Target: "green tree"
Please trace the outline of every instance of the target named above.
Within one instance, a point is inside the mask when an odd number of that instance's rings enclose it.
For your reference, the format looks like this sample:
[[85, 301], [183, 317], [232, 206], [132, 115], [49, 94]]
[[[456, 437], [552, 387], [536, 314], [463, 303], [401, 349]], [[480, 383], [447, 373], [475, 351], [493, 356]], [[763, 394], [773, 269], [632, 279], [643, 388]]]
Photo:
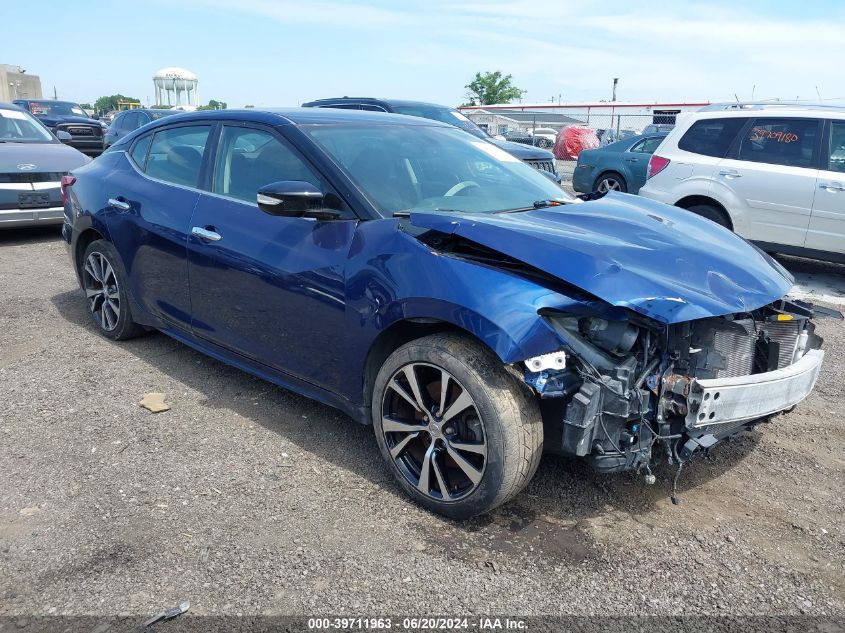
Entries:
[[86, 110], [90, 110], [94, 109], [92, 105], [91, 104], [86, 102], [86, 103], [79, 104], [82, 109]]
[[103, 96], [97, 99], [94, 104], [94, 109], [98, 112], [102, 113], [118, 109], [118, 101], [128, 101], [141, 104], [140, 99], [125, 96], [120, 94], [108, 96]]
[[227, 103], [211, 99], [207, 105], [198, 107], [197, 110], [223, 110], [227, 109]]
[[524, 91], [514, 85], [510, 74], [503, 76], [502, 71], [488, 72], [483, 73], [477, 72], [472, 82], [465, 86], [469, 103], [464, 105], [485, 105], [501, 103], [509, 103], [513, 100], [520, 98]]

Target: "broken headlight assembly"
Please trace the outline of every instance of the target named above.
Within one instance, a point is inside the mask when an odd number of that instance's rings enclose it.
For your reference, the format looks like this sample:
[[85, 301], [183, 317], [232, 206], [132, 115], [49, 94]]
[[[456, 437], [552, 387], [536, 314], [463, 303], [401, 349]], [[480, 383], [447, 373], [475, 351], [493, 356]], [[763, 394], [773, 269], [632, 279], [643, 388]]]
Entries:
[[646, 374], [656, 368], [654, 336], [643, 324], [628, 320], [614, 320], [599, 316], [579, 316], [547, 311], [541, 315], [565, 343], [562, 349], [555, 353], [565, 355], [566, 361], [561, 367], [550, 366], [542, 360], [549, 355], [525, 360], [524, 380], [540, 395], [546, 429], [547, 446], [551, 451], [588, 458], [596, 469], [603, 471], [620, 471], [646, 464], [650, 456], [651, 435], [646, 429], [645, 450], [641, 452], [643, 429], [642, 420], [653, 412], [653, 393], [640, 385], [646, 382]]

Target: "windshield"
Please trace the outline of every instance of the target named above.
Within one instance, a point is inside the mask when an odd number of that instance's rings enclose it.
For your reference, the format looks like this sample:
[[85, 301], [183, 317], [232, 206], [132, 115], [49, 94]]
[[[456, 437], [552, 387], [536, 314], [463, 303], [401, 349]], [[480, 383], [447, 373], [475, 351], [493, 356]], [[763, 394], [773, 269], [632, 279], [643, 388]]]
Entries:
[[443, 122], [454, 126], [464, 130], [482, 138], [489, 138], [488, 134], [479, 127], [459, 111], [446, 107], [421, 104], [416, 104], [412, 105], [391, 105], [392, 109], [397, 113], [410, 116], [414, 116]]
[[30, 111], [35, 115], [60, 116], [78, 116], [88, 118], [88, 116], [80, 106], [72, 102], [52, 101], [30, 101]]
[[29, 114], [18, 110], [0, 109], [0, 142], [31, 142], [35, 143], [54, 142], [53, 136], [42, 124]]
[[415, 210], [434, 210], [485, 213], [533, 207], [546, 201], [573, 201], [571, 197], [552, 181], [503, 150], [486, 141], [478, 140], [455, 129], [440, 126], [366, 125], [345, 126], [321, 125], [303, 128], [339, 164], [385, 217], [400, 212]]

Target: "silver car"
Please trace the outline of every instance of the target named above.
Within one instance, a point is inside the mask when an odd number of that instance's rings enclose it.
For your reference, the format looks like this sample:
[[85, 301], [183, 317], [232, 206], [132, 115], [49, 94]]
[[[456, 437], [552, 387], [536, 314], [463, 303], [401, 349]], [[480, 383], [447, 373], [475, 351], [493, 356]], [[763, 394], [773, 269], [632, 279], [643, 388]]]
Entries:
[[0, 103], [0, 229], [4, 228], [62, 223], [64, 203], [60, 180], [71, 170], [92, 160], [72, 147], [64, 144], [33, 116], [14, 104]]

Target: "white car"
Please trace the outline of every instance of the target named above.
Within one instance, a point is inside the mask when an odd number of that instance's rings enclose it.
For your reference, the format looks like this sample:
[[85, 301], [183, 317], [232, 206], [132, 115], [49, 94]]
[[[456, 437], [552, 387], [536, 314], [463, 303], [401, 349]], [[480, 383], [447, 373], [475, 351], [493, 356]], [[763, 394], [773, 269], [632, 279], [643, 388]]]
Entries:
[[550, 128], [536, 128], [536, 129], [528, 131], [530, 136], [532, 136], [534, 145], [543, 148], [548, 149], [554, 146], [557, 138], [557, 130]]
[[681, 120], [650, 158], [647, 183], [639, 191], [640, 195], [672, 205], [680, 206], [729, 228], [767, 251], [801, 255], [835, 261], [845, 261], [845, 108], [775, 104], [725, 104], [708, 106]]

